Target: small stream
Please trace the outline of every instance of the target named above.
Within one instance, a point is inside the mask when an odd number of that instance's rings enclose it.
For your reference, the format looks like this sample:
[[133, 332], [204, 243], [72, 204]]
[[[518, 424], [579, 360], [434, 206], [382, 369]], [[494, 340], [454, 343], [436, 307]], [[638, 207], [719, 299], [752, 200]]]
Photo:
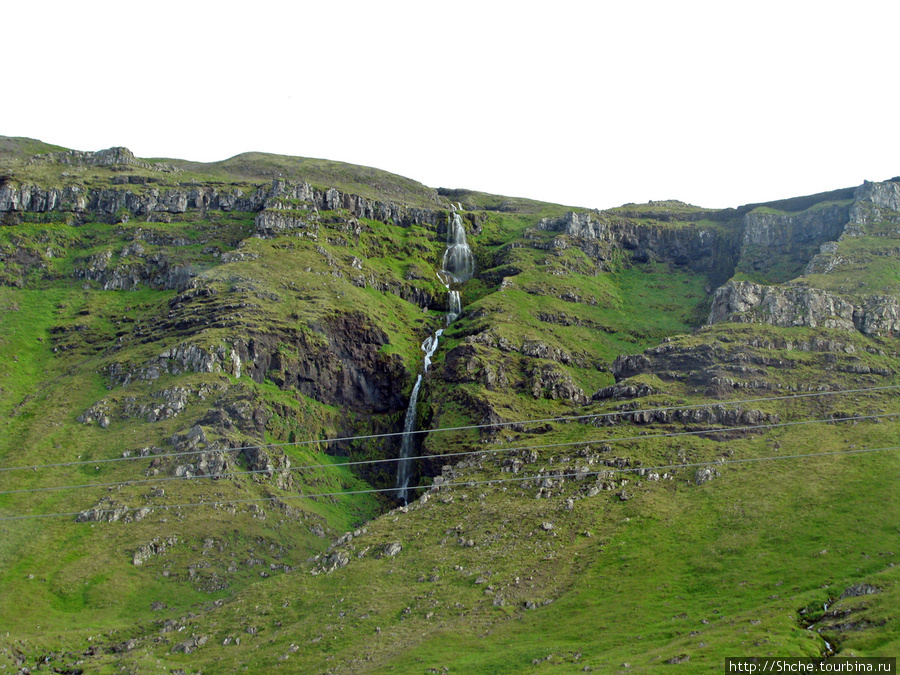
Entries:
[[822, 657], [827, 658], [834, 656], [837, 652], [837, 648], [821, 635], [820, 630], [822, 629], [816, 629], [816, 625], [821, 622], [822, 619], [827, 611], [832, 600], [823, 603], [823, 617], [816, 621], [808, 621], [801, 616], [800, 620], [801, 626], [805, 627], [808, 631], [815, 633], [824, 643], [825, 648], [822, 653]]

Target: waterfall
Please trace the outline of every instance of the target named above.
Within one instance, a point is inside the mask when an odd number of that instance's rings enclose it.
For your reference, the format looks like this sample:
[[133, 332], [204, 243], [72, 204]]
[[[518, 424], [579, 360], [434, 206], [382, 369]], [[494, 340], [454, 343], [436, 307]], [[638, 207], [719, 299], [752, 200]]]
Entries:
[[440, 336], [443, 334], [443, 329], [438, 329], [433, 336], [430, 336], [422, 343], [421, 348], [425, 353], [424, 364], [424, 370], [426, 374], [428, 372], [432, 357], [438, 346]]
[[[442, 261], [442, 268], [437, 274], [438, 278], [448, 291], [448, 311], [445, 317], [446, 327], [456, 320], [462, 312], [460, 292], [450, 288], [451, 283], [463, 283], [474, 277], [475, 267], [474, 257], [468, 245], [462, 220], [455, 207], [451, 205], [450, 218], [448, 230], [447, 245]], [[408, 487], [412, 474], [413, 457], [415, 449], [413, 439], [415, 428], [417, 400], [423, 374], [419, 374], [413, 389], [405, 417], [396, 480], [396, 498], [406, 503], [408, 499]], [[421, 349], [425, 353], [423, 371], [427, 374], [444, 329], [440, 328], [422, 342]]]
[[455, 207], [451, 207], [450, 225], [448, 229], [448, 235], [447, 248], [444, 254], [442, 264], [442, 271], [453, 279], [457, 283], [463, 283], [471, 279], [474, 274], [474, 258], [466, 240], [466, 236], [461, 217]]
[[408, 499], [408, 486], [412, 473], [412, 457], [414, 453], [413, 434], [415, 430], [417, 398], [423, 375], [419, 374], [411, 394], [409, 405], [406, 412], [400, 452], [400, 460], [398, 464], [396, 482], [397, 490], [396, 497], [406, 503]]
[[450, 290], [449, 295], [448, 308], [449, 310], [446, 316], [446, 325], [450, 325], [461, 313], [461, 301], [459, 292], [454, 290]]

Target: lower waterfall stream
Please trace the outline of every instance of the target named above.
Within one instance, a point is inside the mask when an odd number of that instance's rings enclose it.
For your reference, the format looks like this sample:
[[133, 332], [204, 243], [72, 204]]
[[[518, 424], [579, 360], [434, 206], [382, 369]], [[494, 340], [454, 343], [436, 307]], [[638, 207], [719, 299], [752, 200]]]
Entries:
[[[451, 204], [446, 250], [443, 257], [441, 270], [437, 273], [438, 277], [448, 290], [448, 311], [445, 317], [445, 325], [449, 326], [462, 312], [460, 292], [450, 288], [451, 283], [461, 284], [471, 279], [474, 274], [474, 257], [466, 239], [465, 230], [458, 209]], [[408, 503], [409, 483], [412, 477], [415, 451], [414, 437], [416, 430], [416, 406], [423, 375], [428, 373], [432, 358], [438, 347], [444, 328], [440, 328], [422, 342], [421, 348], [425, 354], [423, 368], [423, 373], [418, 374], [405, 416], [395, 484], [395, 497], [404, 503]]]

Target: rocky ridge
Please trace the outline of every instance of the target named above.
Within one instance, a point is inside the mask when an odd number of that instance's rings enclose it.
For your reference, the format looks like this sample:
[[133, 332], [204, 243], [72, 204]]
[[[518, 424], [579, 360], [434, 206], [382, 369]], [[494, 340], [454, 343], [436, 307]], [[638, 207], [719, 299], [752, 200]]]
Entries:
[[177, 187], [158, 187], [134, 186], [98, 189], [75, 185], [58, 188], [47, 188], [31, 184], [21, 184], [12, 179], [5, 178], [0, 181], [0, 214], [61, 212], [84, 213], [110, 218], [120, 217], [125, 213], [135, 216], [149, 216], [153, 214], [181, 214], [191, 211], [229, 211], [262, 212], [257, 221], [258, 236], [275, 236], [279, 229], [291, 228], [291, 210], [345, 210], [357, 218], [366, 218], [399, 225], [426, 224], [436, 227], [446, 225], [446, 210], [430, 209], [368, 199], [332, 188], [318, 189], [305, 182], [293, 183], [275, 178], [269, 186], [261, 185], [249, 190], [245, 185], [226, 188], [187, 184]]
[[28, 160], [28, 164], [56, 164], [68, 166], [138, 167], [147, 170], [173, 173], [180, 171], [171, 164], [156, 162], [147, 162], [139, 159], [126, 147], [113, 147], [97, 151], [85, 151], [69, 150], [36, 156]]

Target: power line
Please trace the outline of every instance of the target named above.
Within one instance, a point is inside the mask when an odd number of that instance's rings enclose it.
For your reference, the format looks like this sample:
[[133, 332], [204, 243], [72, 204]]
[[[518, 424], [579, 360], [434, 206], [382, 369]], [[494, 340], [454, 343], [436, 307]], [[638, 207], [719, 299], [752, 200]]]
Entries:
[[[846, 422], [899, 417], [900, 413], [883, 413], [873, 415], [838, 418], [827, 418], [736, 427], [730, 427], [643, 435], [613, 438], [593, 439], [558, 443], [508, 447], [483, 450], [463, 451], [438, 455], [424, 455], [333, 463], [298, 466], [285, 469], [261, 469], [189, 476], [167, 476], [154, 478], [103, 483], [93, 483], [65, 486], [56, 486], [0, 491], [0, 495], [30, 493], [61, 490], [115, 487], [174, 481], [228, 478], [281, 471], [297, 471], [398, 462], [403, 460], [440, 459], [447, 457], [459, 457], [585, 445], [596, 443], [613, 443], [626, 441], [693, 436], [726, 431], [731, 432], [778, 428], [811, 424]], [[226, 449], [221, 452], [230, 452], [236, 449]]]
[[[816, 453], [809, 453], [748, 458], [643, 467], [615, 468], [609, 467], [596, 471], [561, 474], [550, 476], [536, 475], [441, 484], [437, 485], [417, 485], [406, 489], [410, 490], [429, 489], [433, 488], [439, 491], [451, 487], [472, 487], [478, 485], [493, 485], [512, 482], [524, 482], [546, 478], [557, 479], [596, 476], [602, 473], [632, 473], [640, 471], [656, 471], [668, 469], [678, 469], [792, 459], [798, 459], [845, 455], [855, 455], [895, 450], [900, 450], [900, 446], [889, 446], [878, 448], [868, 448]], [[396, 488], [370, 488], [370, 489], [310, 494], [295, 494], [264, 498], [200, 502], [170, 505], [156, 505], [119, 509], [98, 509], [98, 513], [117, 512], [135, 512], [144, 510], [173, 509], [207, 506], [226, 506], [245, 503], [278, 502], [287, 499], [302, 499], [334, 497], [390, 492], [396, 492]], [[82, 512], [39, 514], [0, 517], [0, 522], [56, 517], [79, 516]]]
[[[635, 413], [651, 413], [729, 406], [782, 400], [864, 393], [888, 390], [900, 389], [900, 385], [887, 385], [883, 386], [847, 390], [814, 392], [731, 401], [650, 408], [572, 416], [567, 416], [511, 422], [501, 422], [485, 424], [417, 430], [408, 433], [415, 434], [425, 434], [500, 427], [596, 419], [631, 415]], [[153, 456], [164, 458], [196, 455], [214, 451], [238, 451], [263, 447], [270, 448], [377, 439], [401, 436], [406, 432], [392, 432], [388, 433], [276, 443], [264, 443], [228, 448], [209, 448], [198, 450], [164, 454]], [[133, 456], [14, 467], [0, 467], [0, 472], [20, 470], [32, 470], [138, 460], [149, 456], [134, 455]]]

